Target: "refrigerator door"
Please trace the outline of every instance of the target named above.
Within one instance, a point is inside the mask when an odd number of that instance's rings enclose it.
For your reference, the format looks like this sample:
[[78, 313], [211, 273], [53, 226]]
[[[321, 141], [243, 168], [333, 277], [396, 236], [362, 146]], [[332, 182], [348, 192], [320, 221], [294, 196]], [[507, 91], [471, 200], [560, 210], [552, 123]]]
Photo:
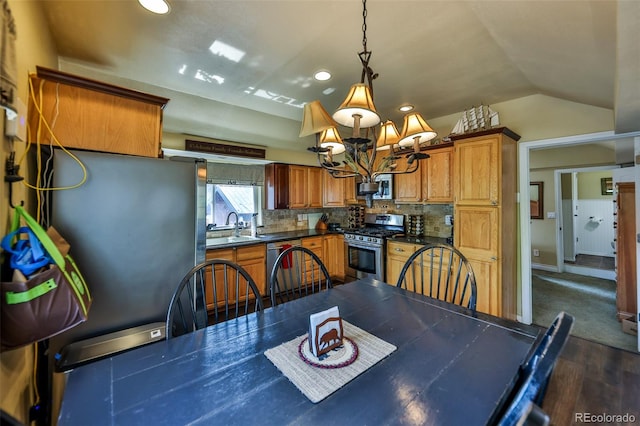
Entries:
[[[91, 152], [72, 151], [87, 169], [87, 181], [77, 189], [56, 191], [52, 197], [51, 223], [71, 245], [71, 252], [91, 291], [93, 303], [86, 322], [50, 340], [50, 350], [53, 355], [70, 343], [115, 333], [119, 336], [126, 335], [128, 329], [137, 330], [139, 326], [164, 322], [169, 302], [173, 292], [186, 272], [197, 263], [204, 261], [206, 240], [205, 229], [205, 206], [206, 162], [201, 160], [177, 161]], [[82, 169], [72, 158], [58, 150], [54, 160], [54, 188], [74, 185], [82, 179]], [[93, 354], [94, 359], [101, 354]]]

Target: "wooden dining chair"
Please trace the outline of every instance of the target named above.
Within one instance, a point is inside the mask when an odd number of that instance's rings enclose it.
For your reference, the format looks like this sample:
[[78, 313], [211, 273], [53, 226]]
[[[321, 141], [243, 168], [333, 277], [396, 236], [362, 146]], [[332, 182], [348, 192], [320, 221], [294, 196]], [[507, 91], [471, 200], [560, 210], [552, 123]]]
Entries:
[[518, 378], [514, 387], [506, 401], [505, 408], [497, 417], [497, 421], [493, 422], [499, 426], [513, 426], [523, 424], [548, 424], [548, 417], [540, 408], [544, 399], [548, 383], [558, 358], [570, 336], [574, 321], [573, 317], [565, 312], [560, 312], [543, 335], [538, 338], [525, 362], [520, 366]]
[[411, 255], [405, 263], [401, 271], [396, 286], [441, 300], [466, 307], [475, 312], [477, 296], [477, 290], [475, 276], [470, 263], [460, 251], [447, 244], [430, 244], [422, 247]]
[[251, 312], [264, 310], [264, 306], [257, 285], [251, 277], [239, 264], [223, 259], [211, 259], [194, 266], [184, 277], [174, 292], [170, 302], [166, 320], [166, 335], [167, 339], [191, 332], [215, 323], [243, 316]]
[[281, 303], [309, 295], [327, 289], [332, 288], [332, 282], [327, 269], [320, 258], [315, 253], [309, 249], [301, 246], [294, 246], [282, 251], [276, 260], [270, 276], [270, 296], [272, 306]]

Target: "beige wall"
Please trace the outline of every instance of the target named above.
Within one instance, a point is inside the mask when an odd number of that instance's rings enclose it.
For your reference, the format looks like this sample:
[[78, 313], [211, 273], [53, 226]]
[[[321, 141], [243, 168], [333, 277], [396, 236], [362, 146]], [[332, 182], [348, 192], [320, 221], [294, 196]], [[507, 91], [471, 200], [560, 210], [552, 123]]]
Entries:
[[[526, 97], [490, 105], [492, 109], [499, 113], [500, 125], [507, 127], [521, 136], [520, 142], [614, 130], [614, 116], [612, 110], [575, 103], [543, 95], [532, 95]], [[451, 131], [462, 114], [456, 113], [448, 116], [428, 119], [429, 124], [438, 132], [439, 138], [448, 135]]]
[[577, 173], [578, 187], [578, 199], [590, 199], [613, 200], [613, 194], [602, 195], [601, 186], [601, 179], [606, 178], [612, 178], [612, 171], [610, 170], [596, 172], [582, 173]]
[[[17, 37], [18, 96], [26, 106], [28, 93], [28, 72], [35, 72], [35, 65], [41, 65], [55, 69], [57, 65], [56, 55], [39, 2], [19, 0], [8, 0], [16, 25]], [[26, 423], [28, 419], [28, 410], [33, 402], [32, 398], [33, 390], [31, 382], [34, 354], [34, 345], [28, 347], [0, 353], [0, 407], [19, 420]], [[3, 182], [0, 186], [0, 236], [7, 234], [11, 214], [8, 199], [8, 185]], [[21, 158], [25, 148], [25, 143], [18, 141], [12, 142], [3, 136], [3, 141], [0, 148], [0, 164], [4, 173], [6, 159], [11, 150], [16, 150], [16, 158]], [[26, 207], [30, 210], [29, 195], [22, 183], [16, 183], [13, 189], [13, 201], [26, 200]], [[0, 110], [0, 134], [4, 135], [4, 125], [3, 110]], [[19, 170], [23, 176], [28, 169], [24, 163]]]

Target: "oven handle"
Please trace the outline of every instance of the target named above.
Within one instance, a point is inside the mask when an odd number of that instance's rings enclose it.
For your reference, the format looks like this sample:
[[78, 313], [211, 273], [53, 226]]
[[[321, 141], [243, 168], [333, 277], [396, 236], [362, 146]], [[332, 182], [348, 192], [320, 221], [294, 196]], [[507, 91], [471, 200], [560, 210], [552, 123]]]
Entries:
[[357, 248], [374, 250], [378, 249], [382, 249], [384, 247], [381, 245], [369, 245], [365, 243], [364, 244], [354, 241], [345, 241], [345, 246]]

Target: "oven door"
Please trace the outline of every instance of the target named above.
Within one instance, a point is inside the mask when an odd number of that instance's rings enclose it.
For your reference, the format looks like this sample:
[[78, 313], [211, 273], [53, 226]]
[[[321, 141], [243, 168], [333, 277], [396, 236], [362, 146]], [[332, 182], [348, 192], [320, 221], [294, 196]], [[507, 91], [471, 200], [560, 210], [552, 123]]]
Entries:
[[372, 246], [351, 241], [345, 243], [345, 270], [347, 277], [354, 279], [369, 277], [383, 281], [384, 277], [384, 266], [382, 256], [382, 247], [378, 246]]

